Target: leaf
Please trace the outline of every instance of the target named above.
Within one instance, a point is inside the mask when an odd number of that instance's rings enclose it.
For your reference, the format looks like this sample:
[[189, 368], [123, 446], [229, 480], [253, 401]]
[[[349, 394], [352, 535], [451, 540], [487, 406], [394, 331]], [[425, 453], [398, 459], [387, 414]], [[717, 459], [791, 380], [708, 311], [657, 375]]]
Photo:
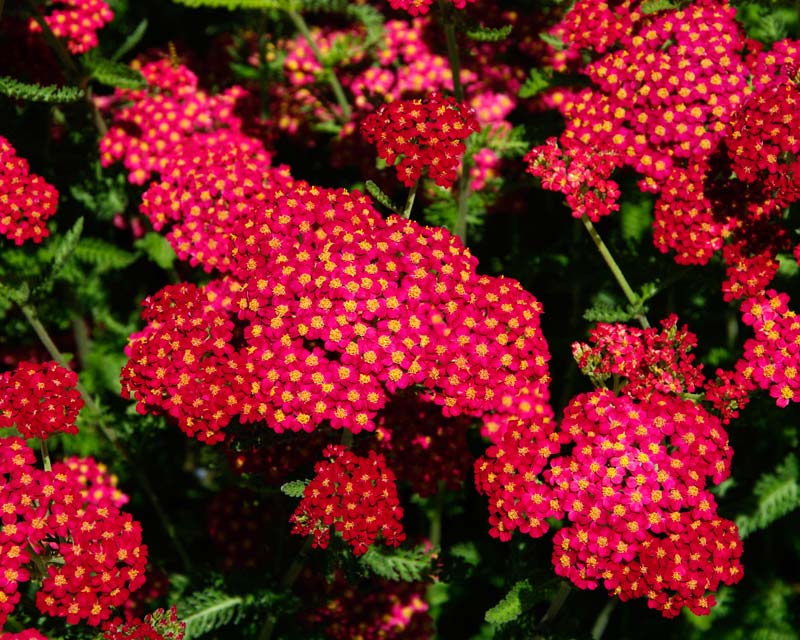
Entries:
[[430, 572], [435, 551], [425, 547], [419, 546], [409, 550], [405, 549], [388, 550], [372, 546], [359, 560], [362, 566], [374, 574], [389, 580], [411, 582], [425, 579]]
[[530, 594], [533, 590], [528, 580], [520, 580], [511, 588], [503, 599], [496, 605], [487, 611], [485, 615], [486, 622], [497, 626], [505, 624], [514, 620], [522, 614], [524, 609], [523, 603], [526, 595]]
[[743, 539], [758, 530], [766, 528], [777, 520], [800, 507], [800, 464], [795, 454], [791, 453], [772, 472], [763, 474], [757, 481], [752, 494], [757, 500], [757, 507], [753, 513], [746, 515], [740, 515], [736, 520], [740, 535]]
[[101, 83], [115, 88], [128, 89], [141, 89], [147, 86], [147, 81], [141, 73], [125, 64], [101, 57], [94, 49], [82, 56], [81, 60], [89, 72], [91, 77]]
[[12, 287], [4, 283], [0, 282], [0, 297], [4, 298], [19, 305], [25, 304], [30, 296], [30, 290], [28, 284], [23, 282], [19, 287]]
[[110, 243], [98, 238], [82, 238], [74, 251], [75, 258], [80, 262], [94, 266], [98, 272], [122, 269], [133, 263], [137, 258], [136, 254], [121, 249]]
[[294, 10], [298, 9], [302, 6], [300, 1], [295, 0], [172, 0], [175, 2], [193, 8], [218, 8], [231, 10], [242, 9], [254, 9], [265, 10], [269, 9], [286, 10]]
[[66, 232], [55, 250], [47, 280], [51, 281], [59, 275], [68, 260], [74, 253], [80, 240], [84, 224], [84, 220], [81, 216], [69, 231]]
[[539, 35], [540, 39], [557, 51], [563, 51], [566, 47], [565, 43], [559, 38], [547, 32], [541, 32]]
[[647, 231], [651, 228], [653, 219], [652, 214], [653, 202], [651, 198], [644, 197], [638, 200], [627, 200], [622, 203], [621, 208], [621, 228], [624, 239], [639, 244]]
[[244, 601], [242, 597], [227, 594], [217, 589], [211, 588], [191, 594], [177, 604], [177, 608], [180, 618], [186, 624], [184, 640], [189, 640], [200, 637], [227, 625], [237, 622], [241, 619], [244, 607]]
[[387, 194], [385, 194], [375, 182], [371, 180], [367, 180], [365, 184], [367, 191], [375, 200], [394, 213], [399, 214], [400, 210], [398, 206], [394, 204]]
[[8, 76], [0, 76], [0, 93], [13, 99], [51, 103], [63, 103], [79, 101], [85, 97], [85, 93], [83, 89], [74, 86], [42, 85], [35, 83], [24, 83]]
[[176, 259], [176, 255], [174, 250], [166, 239], [158, 233], [154, 232], [148, 232], [141, 238], [135, 241], [134, 246], [143, 251], [148, 258], [157, 264], [161, 268], [166, 270], [172, 268]]
[[117, 62], [130, 51], [139, 44], [147, 29], [148, 25], [147, 19], [143, 19], [125, 41], [110, 58], [111, 61]]
[[513, 29], [513, 25], [508, 24], [498, 28], [491, 28], [480, 26], [469, 30], [465, 33], [470, 39], [481, 42], [499, 42], [508, 38]]
[[293, 498], [303, 498], [304, 496], [305, 489], [310, 482], [307, 480], [298, 480], [285, 483], [281, 486], [281, 491], [286, 495]]
[[523, 99], [531, 98], [539, 94], [550, 86], [550, 80], [542, 70], [536, 68], [532, 68], [529, 73], [529, 77], [520, 88], [518, 94]]
[[648, 15], [661, 11], [675, 9], [676, 5], [670, 0], [645, 0], [640, 7], [641, 14]]

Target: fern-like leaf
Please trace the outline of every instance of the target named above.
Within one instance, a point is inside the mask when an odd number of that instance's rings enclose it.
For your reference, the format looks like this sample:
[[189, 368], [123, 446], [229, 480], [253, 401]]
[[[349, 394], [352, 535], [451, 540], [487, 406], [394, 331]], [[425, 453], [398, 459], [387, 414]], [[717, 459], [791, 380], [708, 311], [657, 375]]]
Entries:
[[200, 637], [227, 625], [238, 622], [242, 617], [245, 603], [242, 597], [228, 594], [213, 588], [209, 588], [190, 595], [177, 604], [178, 614], [186, 626], [184, 640], [189, 640]]
[[641, 13], [645, 15], [652, 14], [661, 11], [674, 9], [677, 6], [670, 0], [646, 0], [642, 4], [640, 8]]
[[281, 487], [281, 491], [286, 495], [293, 498], [303, 498], [305, 490], [309, 482], [308, 480], [297, 480], [284, 483]]
[[385, 194], [375, 182], [371, 180], [367, 180], [365, 184], [367, 192], [379, 203], [394, 213], [399, 214], [400, 210], [398, 206], [394, 203], [392, 201], [387, 194]]
[[434, 552], [421, 546], [408, 550], [404, 549], [392, 550], [379, 549], [373, 546], [360, 559], [360, 564], [372, 573], [389, 580], [410, 582], [424, 579], [430, 571]]
[[551, 81], [543, 71], [536, 68], [532, 68], [529, 73], [529, 77], [520, 88], [518, 93], [519, 97], [526, 99], [534, 97], [546, 89], [551, 86]]
[[757, 501], [757, 506], [754, 512], [748, 515], [741, 515], [736, 520], [742, 539], [758, 530], [764, 529], [780, 518], [800, 507], [800, 464], [796, 455], [791, 453], [784, 460], [773, 472], [762, 475], [756, 483], [753, 493]]
[[135, 241], [134, 246], [144, 252], [146, 256], [160, 267], [166, 270], [172, 267], [177, 257], [174, 250], [165, 237], [155, 232], [148, 232], [141, 238]]
[[469, 30], [466, 33], [470, 39], [481, 42], [500, 42], [508, 38], [513, 29], [513, 25], [505, 25], [502, 27], [496, 28], [492, 28], [480, 26]]
[[46, 280], [51, 281], [56, 278], [60, 274], [75, 251], [81, 238], [84, 224], [84, 220], [81, 216], [76, 222], [71, 229], [66, 232], [54, 251], [50, 270]]
[[119, 60], [130, 51], [139, 44], [147, 29], [148, 25], [147, 19], [143, 19], [130, 35], [126, 39], [124, 42], [111, 57], [111, 60], [115, 62]]
[[513, 586], [499, 603], [487, 611], [485, 615], [486, 622], [496, 626], [506, 624], [518, 618], [526, 608], [524, 604], [527, 595], [531, 594], [533, 590], [528, 580], [520, 580]]
[[96, 267], [98, 272], [122, 269], [128, 266], [137, 259], [136, 254], [121, 249], [112, 244], [98, 238], [82, 238], [74, 250], [74, 256], [80, 262]]
[[24, 83], [8, 76], [0, 76], [0, 93], [16, 100], [21, 100], [50, 103], [64, 103], [73, 102], [83, 99], [85, 95], [84, 90], [78, 87], [50, 85], [44, 86], [34, 83]]
[[141, 89], [147, 86], [147, 81], [140, 72], [124, 64], [102, 57], [93, 49], [82, 57], [82, 61], [94, 80], [111, 87], [125, 89]]

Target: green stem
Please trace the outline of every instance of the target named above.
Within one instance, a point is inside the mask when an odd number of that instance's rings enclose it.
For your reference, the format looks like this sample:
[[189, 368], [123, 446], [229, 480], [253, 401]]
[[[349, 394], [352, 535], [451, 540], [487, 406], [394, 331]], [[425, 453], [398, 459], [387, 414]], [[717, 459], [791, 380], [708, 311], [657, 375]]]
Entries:
[[[291, 563], [283, 577], [280, 584], [282, 590], [289, 590], [301, 573], [312, 545], [313, 537], [308, 536], [303, 546]], [[270, 612], [265, 620], [258, 636], [258, 640], [271, 640], [278, 618], [274, 612]]]
[[418, 179], [411, 188], [408, 194], [406, 202], [403, 211], [403, 218], [410, 219], [419, 183]]
[[350, 120], [352, 111], [343, 89], [333, 69], [326, 67], [323, 61], [323, 57], [315, 42], [308, 26], [301, 14], [293, 10], [288, 10], [287, 13], [297, 29], [303, 36], [306, 40], [314, 55], [318, 63], [323, 66], [328, 82], [334, 94], [341, 111], [340, 122], [345, 123]]
[[[597, 248], [625, 295], [630, 305], [636, 308], [641, 304], [641, 300], [635, 293], [629, 284], [622, 271], [592, 223], [586, 215], [583, 215], [581, 219], [590, 236], [594, 242]], [[649, 328], [649, 323], [646, 317], [643, 313], [639, 313], [635, 316], [643, 328]]]
[[592, 640], [600, 640], [604, 634], [609, 621], [618, 601], [616, 598], [610, 598], [606, 603], [597, 618], [593, 626], [591, 633]]
[[[120, 441], [116, 431], [106, 425], [102, 417], [102, 412], [99, 406], [83, 384], [79, 381], [76, 386], [87, 408], [95, 415], [96, 423], [102, 433], [123, 459], [131, 470], [150, 501], [186, 570], [190, 572], [192, 564], [188, 554], [183, 546], [171, 521], [162, 505], [147, 476], [133, 456]], [[39, 319], [35, 309], [28, 304], [20, 304], [22, 313], [53, 360], [66, 369], [72, 370], [65, 358], [56, 345]]]
[[48, 472], [52, 471], [52, 467], [49, 452], [48, 446], [45, 438], [40, 438], [40, 446], [43, 462], [44, 470]]
[[565, 581], [561, 581], [557, 591], [547, 611], [539, 623], [540, 626], [551, 622], [556, 617], [563, 606], [571, 590], [571, 587], [569, 583]]
[[438, 489], [437, 493], [433, 499], [435, 500], [433, 517], [430, 524], [430, 531], [429, 536], [431, 545], [435, 549], [440, 549], [442, 540], [442, 527], [444, 504], [445, 482], [440, 480], [438, 483]]

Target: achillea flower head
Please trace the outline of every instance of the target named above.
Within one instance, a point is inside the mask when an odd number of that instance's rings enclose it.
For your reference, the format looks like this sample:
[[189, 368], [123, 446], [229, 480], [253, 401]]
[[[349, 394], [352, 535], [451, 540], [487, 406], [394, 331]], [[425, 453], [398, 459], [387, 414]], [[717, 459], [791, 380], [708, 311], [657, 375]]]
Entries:
[[[103, 0], [49, 0], [44, 19], [56, 37], [66, 39], [69, 50], [75, 54], [84, 53], [98, 46], [97, 31], [103, 27], [113, 19], [114, 15], [108, 4]], [[32, 18], [29, 27], [32, 32], [41, 32], [41, 26]]]
[[460, 161], [466, 148], [464, 140], [480, 128], [472, 110], [451, 97], [435, 94], [422, 99], [387, 103], [366, 117], [361, 126], [362, 135], [370, 142], [376, 144], [379, 156], [391, 166], [396, 165], [398, 179], [408, 187], [412, 186], [425, 174], [440, 186], [448, 188], [455, 182]]
[[17, 156], [14, 149], [6, 138], [0, 136], [0, 233], [17, 245], [21, 245], [27, 240], [32, 239], [34, 243], [38, 243], [50, 234], [45, 223], [57, 210], [59, 194], [55, 188], [38, 175], [30, 173], [27, 161]]

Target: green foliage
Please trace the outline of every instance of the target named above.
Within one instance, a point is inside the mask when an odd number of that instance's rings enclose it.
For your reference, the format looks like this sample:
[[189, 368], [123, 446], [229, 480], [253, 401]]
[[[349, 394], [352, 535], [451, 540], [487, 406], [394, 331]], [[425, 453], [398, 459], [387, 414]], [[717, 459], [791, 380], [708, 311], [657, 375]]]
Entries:
[[791, 453], [777, 466], [773, 472], [763, 474], [756, 483], [753, 492], [757, 505], [754, 511], [747, 515], [740, 515], [736, 520], [741, 537], [745, 538], [753, 532], [767, 527], [780, 518], [800, 507], [800, 462], [795, 454]]
[[137, 46], [143, 37], [147, 29], [148, 25], [147, 19], [143, 19], [111, 57], [110, 60], [114, 62], [118, 61]]
[[309, 483], [309, 480], [297, 480], [284, 483], [281, 487], [281, 492], [290, 497], [295, 498], [303, 498], [305, 490]]
[[526, 99], [534, 97], [551, 86], [551, 80], [545, 72], [537, 68], [532, 68], [529, 73], [529, 76], [520, 88], [518, 93], [519, 97]]
[[641, 242], [645, 235], [651, 229], [653, 220], [652, 214], [653, 202], [651, 198], [647, 197], [642, 197], [637, 199], [630, 199], [622, 202], [620, 211], [622, 235], [627, 240], [635, 244]]
[[487, 611], [485, 615], [486, 622], [497, 626], [505, 624], [517, 619], [524, 612], [525, 608], [524, 602], [531, 595], [533, 590], [529, 580], [521, 580], [516, 582], [499, 603]]
[[231, 10], [242, 9], [269, 10], [269, 9], [286, 10], [292, 10], [300, 8], [301, 3], [293, 0], [172, 0], [176, 2], [192, 8], [219, 8]]
[[513, 25], [505, 25], [498, 28], [492, 28], [481, 26], [473, 28], [467, 31], [466, 34], [470, 39], [481, 42], [490, 42], [495, 43], [500, 42], [508, 38], [513, 29]]
[[230, 595], [215, 588], [209, 588], [189, 595], [178, 603], [177, 608], [179, 616], [186, 625], [184, 640], [193, 640], [229, 624], [240, 622], [245, 608], [245, 600], [240, 596]]
[[539, 35], [540, 39], [557, 51], [563, 51], [566, 47], [565, 43], [561, 39], [546, 32], [541, 32]]
[[41, 286], [46, 286], [61, 274], [68, 262], [77, 248], [83, 230], [84, 220], [81, 216], [76, 222], [71, 229], [66, 232], [57, 244], [53, 253], [52, 262], [48, 275], [44, 282]]
[[360, 559], [360, 564], [370, 572], [388, 580], [413, 582], [426, 579], [431, 571], [434, 552], [421, 546], [410, 549], [381, 549], [373, 545]]
[[125, 89], [142, 89], [147, 86], [147, 81], [140, 72], [131, 68], [127, 65], [103, 57], [94, 49], [82, 56], [81, 60], [94, 80], [111, 87]]
[[143, 251], [147, 257], [163, 269], [167, 270], [173, 267], [176, 257], [174, 250], [165, 237], [158, 233], [154, 232], [148, 232], [134, 243], [135, 247]]
[[74, 258], [82, 263], [95, 267], [97, 274], [113, 270], [123, 269], [133, 263], [137, 258], [136, 254], [121, 249], [115, 245], [98, 238], [81, 238], [74, 250]]
[[83, 89], [74, 86], [42, 85], [34, 83], [28, 83], [22, 82], [8, 76], [0, 76], [0, 94], [16, 100], [52, 103], [65, 103], [78, 101], [86, 97]]
[[660, 11], [669, 10], [676, 8], [675, 3], [670, 0], [645, 0], [642, 4], [640, 8], [641, 13], [645, 15], [656, 13]]
[[387, 194], [385, 194], [375, 182], [371, 180], [367, 180], [365, 184], [366, 189], [373, 199], [394, 213], [399, 214], [400, 208], [394, 203], [392, 201]]

